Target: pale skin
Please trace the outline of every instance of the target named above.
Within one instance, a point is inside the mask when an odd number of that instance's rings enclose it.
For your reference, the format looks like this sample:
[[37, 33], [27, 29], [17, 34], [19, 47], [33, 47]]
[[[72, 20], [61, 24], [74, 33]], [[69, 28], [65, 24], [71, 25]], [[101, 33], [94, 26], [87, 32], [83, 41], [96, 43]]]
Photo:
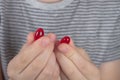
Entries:
[[[120, 68], [119, 70], [120, 64], [120, 60], [117, 60], [109, 62], [104, 63], [98, 68], [94, 65], [87, 54], [85, 50], [74, 45], [74, 43], [71, 38], [71, 40], [70, 44], [60, 44], [59, 46], [55, 46], [56, 37], [55, 34], [49, 34], [34, 42], [34, 34], [32, 31], [28, 36], [25, 44], [20, 51], [17, 56], [16, 56], [12, 59], [8, 65], [7, 71], [9, 78], [9, 80], [120, 80], [119, 73], [120, 75]], [[62, 0], [39, 0], [39, 1], [51, 3], [52, 2], [57, 2]], [[47, 44], [44, 44], [42, 43], [42, 40], [47, 42], [43, 42]], [[0, 80], [2, 80], [2, 76], [0, 75]], [[2, 74], [2, 72], [0, 73], [1, 74]]]
[[[33, 37], [34, 39], [34, 34], [33, 32], [28, 35], [27, 40], [25, 44], [20, 51], [17, 56], [16, 56], [12, 59], [8, 65], [8, 72], [9, 80], [118, 80], [120, 79], [119, 76], [117, 76], [119, 73], [119, 61], [108, 62], [101, 65], [100, 68], [97, 68], [92, 62], [84, 49], [76, 47], [73, 42], [71, 38], [71, 40], [70, 44], [61, 44], [57, 46], [55, 46], [56, 37], [55, 34], [51, 33], [46, 36], [43, 37], [34, 42]], [[46, 40], [48, 40], [48, 43], [47, 46], [43, 46], [42, 40], [47, 42]], [[36, 56], [37, 54], [37, 58]]]
[[18, 55], [13, 58], [8, 65], [8, 70], [7, 68], [8, 75], [10, 79], [11, 80], [59, 80], [60, 76], [59, 75], [59, 66], [57, 64], [54, 52], [53, 53], [54, 47], [55, 36], [50, 34], [41, 38], [36, 41], [32, 40], [34, 39], [34, 33], [30, 33], [27, 40], [28, 40], [24, 46], [23, 46]]

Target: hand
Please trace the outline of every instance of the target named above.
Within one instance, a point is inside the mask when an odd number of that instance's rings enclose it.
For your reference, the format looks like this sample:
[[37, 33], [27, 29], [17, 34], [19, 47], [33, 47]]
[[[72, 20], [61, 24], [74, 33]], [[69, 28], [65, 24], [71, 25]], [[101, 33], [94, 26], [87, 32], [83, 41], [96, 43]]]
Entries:
[[54, 47], [54, 43], [55, 37], [53, 34], [50, 34], [39, 39], [35, 41], [34, 40], [34, 33], [30, 33], [28, 36], [27, 42], [25, 44], [20, 51], [18, 55], [13, 58], [8, 65], [7, 71], [8, 73], [8, 77], [9, 75], [10, 80], [59, 80], [59, 68], [57, 62], [56, 64], [56, 59], [53, 51]]
[[65, 43], [59, 44], [59, 45], [57, 49], [55, 51], [57, 59], [62, 70], [64, 74], [63, 76], [65, 79], [62, 78], [62, 80], [100, 80], [100, 72], [98, 68], [94, 65], [88, 56], [84, 49], [79, 48], [75, 47], [72, 40], [71, 40], [70, 44], [63, 44]]

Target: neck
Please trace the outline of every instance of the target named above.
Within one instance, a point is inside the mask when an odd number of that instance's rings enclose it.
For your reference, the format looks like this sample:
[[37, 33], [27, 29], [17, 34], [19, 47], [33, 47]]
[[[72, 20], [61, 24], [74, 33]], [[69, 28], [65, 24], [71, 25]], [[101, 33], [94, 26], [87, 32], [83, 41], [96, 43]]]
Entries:
[[38, 1], [46, 3], [51, 3], [60, 2], [62, 0], [38, 0]]

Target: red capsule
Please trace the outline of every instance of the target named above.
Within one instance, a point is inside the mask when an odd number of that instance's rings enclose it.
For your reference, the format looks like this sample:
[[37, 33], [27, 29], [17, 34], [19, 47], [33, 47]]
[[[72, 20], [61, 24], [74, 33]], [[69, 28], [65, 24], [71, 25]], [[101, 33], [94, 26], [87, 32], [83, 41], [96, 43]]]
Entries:
[[70, 37], [68, 36], [63, 37], [60, 42], [60, 43], [64, 43], [69, 44], [70, 42]]
[[36, 40], [42, 37], [43, 35], [44, 37], [44, 30], [41, 28], [39, 28], [35, 31], [34, 40]]

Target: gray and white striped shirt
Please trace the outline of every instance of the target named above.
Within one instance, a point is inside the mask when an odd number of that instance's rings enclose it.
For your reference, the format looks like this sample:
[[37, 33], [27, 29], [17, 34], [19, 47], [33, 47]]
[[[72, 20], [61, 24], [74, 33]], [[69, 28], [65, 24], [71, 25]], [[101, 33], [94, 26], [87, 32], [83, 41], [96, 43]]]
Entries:
[[26, 38], [26, 36], [29, 32], [34, 31], [38, 28], [41, 27], [45, 29], [46, 34], [50, 32], [52, 32], [56, 34], [58, 38], [59, 39], [66, 35], [72, 37], [76, 45], [76, 46], [84, 48], [89, 55], [93, 62], [98, 66], [105, 62], [111, 61], [115, 60], [120, 59], [120, 0], [64, 0], [58, 3], [52, 3], [48, 4], [48, 3], [37, 2], [37, 0], [0, 0], [0, 50], [0, 54], [4, 75], [6, 80], [8, 79], [6, 71], [8, 62], [18, 53], [21, 47], [25, 42]]

